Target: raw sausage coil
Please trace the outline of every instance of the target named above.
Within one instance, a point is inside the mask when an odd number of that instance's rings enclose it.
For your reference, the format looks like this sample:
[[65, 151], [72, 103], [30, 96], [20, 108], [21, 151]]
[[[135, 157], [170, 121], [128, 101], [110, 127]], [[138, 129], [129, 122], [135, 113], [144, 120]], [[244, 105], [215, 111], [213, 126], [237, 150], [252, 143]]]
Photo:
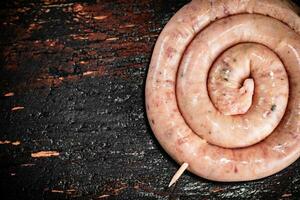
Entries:
[[299, 9], [291, 1], [271, 0], [194, 0], [176, 13], [161, 32], [154, 49], [146, 81], [146, 109], [150, 125], [157, 139], [170, 156], [180, 164], [184, 162], [189, 164], [188, 170], [199, 176], [216, 181], [244, 181], [262, 178], [273, 174], [285, 168], [295, 161], [300, 155], [300, 24]]

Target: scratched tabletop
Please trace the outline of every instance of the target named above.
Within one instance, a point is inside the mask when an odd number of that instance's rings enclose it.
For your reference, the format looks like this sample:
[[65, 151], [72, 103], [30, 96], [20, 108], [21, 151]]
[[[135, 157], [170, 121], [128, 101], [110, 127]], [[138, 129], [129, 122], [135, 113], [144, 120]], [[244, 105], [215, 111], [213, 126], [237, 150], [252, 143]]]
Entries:
[[172, 15], [188, 1], [184, 0], [101, 0], [94, 1], [38, 0], [21, 0], [17, 1], [1, 1], [0, 12], [0, 137], [0, 191], [1, 199], [168, 199], [300, 199], [300, 160], [278, 174], [261, 180], [241, 183], [219, 183], [206, 180], [186, 172], [172, 188], [166, 187], [179, 166], [162, 149], [155, 138], [148, 124], [144, 104], [144, 86], [153, 47], [160, 32]]

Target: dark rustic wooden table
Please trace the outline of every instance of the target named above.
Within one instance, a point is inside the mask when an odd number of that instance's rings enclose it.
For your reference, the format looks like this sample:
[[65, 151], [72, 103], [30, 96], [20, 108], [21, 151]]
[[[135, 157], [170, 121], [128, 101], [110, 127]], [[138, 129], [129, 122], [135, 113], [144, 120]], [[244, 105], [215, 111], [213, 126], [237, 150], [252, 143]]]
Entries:
[[300, 160], [278, 174], [261, 180], [242, 183], [216, 183], [195, 176], [190, 173], [185, 173], [178, 183], [172, 188], [166, 187], [178, 166], [164, 151], [159, 145], [148, 124], [144, 106], [144, 87], [147, 70], [153, 47], [160, 31], [172, 15], [188, 1], [184, 0], [108, 0], [86, 1], [75, 0], [71, 1], [59, 0], [22, 0], [1, 2], [0, 15], [0, 76], [1, 108], [0, 155], [0, 179], [1, 199], [143, 199], [300, 199]]

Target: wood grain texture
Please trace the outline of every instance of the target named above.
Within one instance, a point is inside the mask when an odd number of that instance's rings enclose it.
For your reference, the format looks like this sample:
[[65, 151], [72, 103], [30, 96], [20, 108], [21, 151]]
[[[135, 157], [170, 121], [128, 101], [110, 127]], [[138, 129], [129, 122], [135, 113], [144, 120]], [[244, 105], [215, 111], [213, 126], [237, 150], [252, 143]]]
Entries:
[[300, 199], [300, 160], [283, 171], [271, 177], [256, 181], [241, 183], [217, 183], [202, 179], [186, 172], [173, 188], [166, 188], [178, 166], [159, 145], [148, 124], [144, 104], [144, 87], [148, 67], [154, 44], [162, 28], [174, 13], [185, 4], [188, 0], [112, 0], [85, 1], [75, 0], [71, 1], [57, 0], [50, 1], [22, 0], [1, 2], [0, 15], [0, 92], [1, 96], [0, 113], [0, 184], [1, 196], [9, 199], [192, 199]]

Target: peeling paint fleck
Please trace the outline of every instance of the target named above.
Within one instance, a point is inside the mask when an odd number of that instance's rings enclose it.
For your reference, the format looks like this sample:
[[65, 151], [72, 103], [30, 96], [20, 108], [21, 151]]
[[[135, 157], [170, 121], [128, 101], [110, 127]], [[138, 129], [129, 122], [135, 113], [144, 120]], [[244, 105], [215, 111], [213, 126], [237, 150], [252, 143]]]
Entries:
[[31, 157], [35, 158], [48, 157], [59, 156], [59, 152], [55, 151], [41, 151], [39, 152], [31, 153]]
[[110, 195], [109, 195], [103, 194], [105, 195], [102, 195], [96, 198], [98, 198], [98, 199], [110, 197]]
[[121, 25], [120, 28], [131, 28], [136, 26], [133, 24], [128, 24], [126, 25]]
[[15, 146], [17, 146], [21, 144], [21, 142], [20, 141], [17, 141], [10, 143]]
[[97, 20], [102, 20], [107, 18], [109, 16], [94, 16], [93, 18]]
[[120, 39], [117, 37], [113, 37], [111, 38], [107, 38], [106, 41], [114, 41]]
[[21, 144], [21, 142], [19, 141], [11, 142], [13, 141], [4, 140], [6, 141], [0, 141], [0, 144], [13, 144], [11, 145], [17, 146]]
[[53, 193], [64, 193], [64, 191], [60, 190], [59, 190], [54, 189], [50, 191]]
[[287, 194], [283, 194], [281, 197], [285, 198], [286, 197], [291, 197], [293, 195], [289, 193], [285, 193]]
[[17, 107], [13, 107], [11, 110], [11, 111], [15, 111], [24, 109], [24, 107], [22, 106], [15, 106]]
[[14, 92], [7, 92], [9, 93], [5, 93], [4, 96], [6, 97], [10, 97], [15, 95]]

